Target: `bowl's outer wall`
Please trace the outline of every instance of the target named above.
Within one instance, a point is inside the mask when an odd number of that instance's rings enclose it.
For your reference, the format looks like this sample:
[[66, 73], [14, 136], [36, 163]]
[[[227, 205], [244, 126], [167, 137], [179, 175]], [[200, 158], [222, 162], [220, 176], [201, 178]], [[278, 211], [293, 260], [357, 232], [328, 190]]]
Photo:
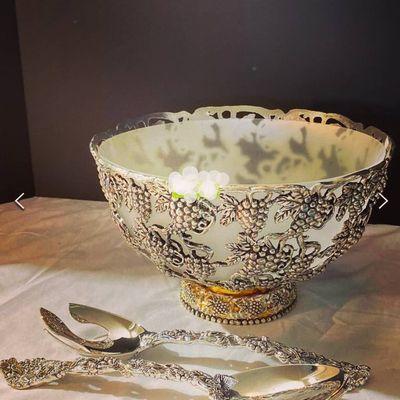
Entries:
[[330, 182], [322, 182], [311, 185], [251, 186], [237, 190], [233, 187], [223, 192], [217, 201], [212, 202], [202, 199], [188, 205], [183, 199], [173, 199], [164, 180], [129, 172], [108, 164], [98, 156], [98, 142], [92, 142], [91, 148], [98, 167], [101, 186], [111, 208], [112, 215], [127, 241], [137, 250], [152, 260], [159, 269], [172, 276], [190, 279], [209, 286], [220, 286], [230, 290], [264, 289], [277, 287], [286, 282], [293, 282], [308, 279], [324, 270], [327, 264], [342, 254], [360, 239], [375, 204], [386, 183], [387, 166], [391, 156], [391, 141], [379, 130], [366, 129], [342, 116], [304, 110], [292, 110], [286, 114], [278, 110], [268, 110], [257, 107], [238, 106], [202, 108], [191, 114], [185, 112], [158, 114], [123, 128], [126, 130], [160, 121], [178, 122], [200, 116], [211, 118], [233, 117], [254, 113], [257, 118], [292, 119], [322, 123], [331, 123], [365, 132], [375, 137], [385, 146], [386, 154], [384, 160], [373, 167]]

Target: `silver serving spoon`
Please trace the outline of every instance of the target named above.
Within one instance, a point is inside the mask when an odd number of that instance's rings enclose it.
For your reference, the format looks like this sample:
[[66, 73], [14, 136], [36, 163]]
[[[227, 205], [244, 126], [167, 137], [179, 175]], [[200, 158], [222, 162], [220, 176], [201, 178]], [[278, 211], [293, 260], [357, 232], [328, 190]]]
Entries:
[[224, 347], [241, 346], [255, 352], [274, 357], [284, 364], [317, 364], [332, 365], [345, 371], [347, 391], [363, 385], [367, 381], [370, 374], [370, 368], [365, 365], [354, 365], [347, 362], [334, 360], [318, 354], [306, 351], [300, 348], [290, 347], [265, 337], [245, 337], [214, 331], [195, 332], [182, 330], [176, 330], [156, 332], [150, 332], [138, 324], [122, 317], [93, 307], [71, 303], [69, 309], [71, 316], [80, 323], [91, 323], [103, 327], [107, 332], [106, 336], [97, 340], [88, 340], [80, 337], [71, 331], [60, 318], [42, 307], [40, 311], [46, 329], [52, 336], [86, 356], [95, 357], [111, 356], [116, 357], [131, 357], [149, 348], [168, 343], [182, 343], [186, 344], [195, 343], [214, 345]]
[[330, 400], [339, 398], [345, 391], [344, 374], [340, 369], [331, 366], [315, 365], [293, 365], [259, 368], [231, 375], [218, 375], [212, 376], [200, 371], [189, 371], [176, 364], [165, 365], [138, 359], [134, 359], [127, 362], [109, 356], [101, 358], [79, 358], [73, 361], [48, 360], [41, 358], [19, 361], [14, 358], [0, 361], [0, 368], [8, 384], [15, 389], [26, 389], [56, 381], [67, 375], [102, 375], [110, 373], [117, 373], [128, 377], [140, 375], [161, 379], [175, 381], [185, 381], [207, 392], [211, 400], [257, 400], [268, 399], [291, 400]]

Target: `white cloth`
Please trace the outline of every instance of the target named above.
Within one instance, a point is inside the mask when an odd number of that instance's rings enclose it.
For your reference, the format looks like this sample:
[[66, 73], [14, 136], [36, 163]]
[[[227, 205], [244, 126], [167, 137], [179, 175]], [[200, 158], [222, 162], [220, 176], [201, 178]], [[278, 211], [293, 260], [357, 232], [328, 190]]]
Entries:
[[[181, 328], [196, 330], [214, 329], [245, 335], [266, 335], [290, 345], [298, 346], [341, 360], [370, 365], [373, 369], [372, 379], [363, 390], [346, 394], [345, 399], [400, 399], [400, 297], [399, 293], [400, 263], [400, 228], [392, 226], [369, 226], [361, 242], [342, 258], [328, 267], [327, 272], [312, 280], [298, 285], [299, 293], [296, 306], [287, 316], [268, 324], [249, 327], [234, 327], [218, 325], [196, 318], [182, 308], [178, 299], [179, 281], [164, 276], [152, 265], [129, 247], [111, 221], [106, 203], [61, 199], [35, 198], [23, 201], [25, 211], [20, 210], [13, 203], [0, 205], [0, 359], [14, 357], [21, 359], [41, 356], [53, 359], [73, 359], [76, 354], [43, 332], [38, 308], [42, 306], [53, 311], [66, 321], [72, 329], [84, 335], [92, 334], [98, 330], [91, 325], [80, 325], [68, 316], [67, 308], [68, 302], [88, 304], [120, 314], [138, 322], [150, 330]], [[140, 377], [130, 379], [114, 377], [68, 377], [61, 384], [23, 391], [11, 390], [0, 377], [0, 399], [58, 399], [173, 399], [177, 400], [206, 398], [202, 393], [185, 384], [162, 382]], [[204, 346], [169, 346], [142, 352], [143, 357], [161, 362], [178, 362], [188, 368], [198, 368], [210, 372], [233, 372], [264, 365], [265, 358], [243, 349], [220, 349]]]

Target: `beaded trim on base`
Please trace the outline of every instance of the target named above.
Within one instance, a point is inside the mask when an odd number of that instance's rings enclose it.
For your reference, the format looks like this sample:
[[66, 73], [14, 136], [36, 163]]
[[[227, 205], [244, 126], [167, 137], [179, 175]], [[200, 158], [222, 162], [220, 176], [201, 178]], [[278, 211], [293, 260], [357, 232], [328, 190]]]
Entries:
[[236, 320], [232, 319], [223, 319], [219, 317], [215, 317], [204, 313], [200, 311], [196, 310], [189, 305], [180, 297], [183, 307], [197, 317], [204, 319], [208, 321], [228, 325], [255, 325], [262, 324], [273, 321], [282, 317], [292, 310], [295, 304], [296, 300], [294, 300], [292, 304], [285, 309], [275, 314], [268, 317], [261, 318]]

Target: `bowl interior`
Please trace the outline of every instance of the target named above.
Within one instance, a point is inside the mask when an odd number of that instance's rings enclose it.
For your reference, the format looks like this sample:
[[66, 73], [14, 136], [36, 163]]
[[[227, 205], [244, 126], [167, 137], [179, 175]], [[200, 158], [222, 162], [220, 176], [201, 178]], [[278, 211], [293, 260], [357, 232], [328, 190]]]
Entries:
[[180, 171], [186, 166], [195, 166], [199, 169], [226, 171], [230, 176], [230, 183], [249, 184], [272, 183], [297, 183], [330, 179], [368, 168], [382, 161], [385, 155], [384, 145], [365, 133], [337, 126], [295, 121], [238, 118], [216, 120], [199, 120], [175, 123], [161, 124], [120, 133], [105, 140], [99, 146], [99, 156], [105, 161], [121, 168], [148, 175], [166, 177], [173, 171]]

